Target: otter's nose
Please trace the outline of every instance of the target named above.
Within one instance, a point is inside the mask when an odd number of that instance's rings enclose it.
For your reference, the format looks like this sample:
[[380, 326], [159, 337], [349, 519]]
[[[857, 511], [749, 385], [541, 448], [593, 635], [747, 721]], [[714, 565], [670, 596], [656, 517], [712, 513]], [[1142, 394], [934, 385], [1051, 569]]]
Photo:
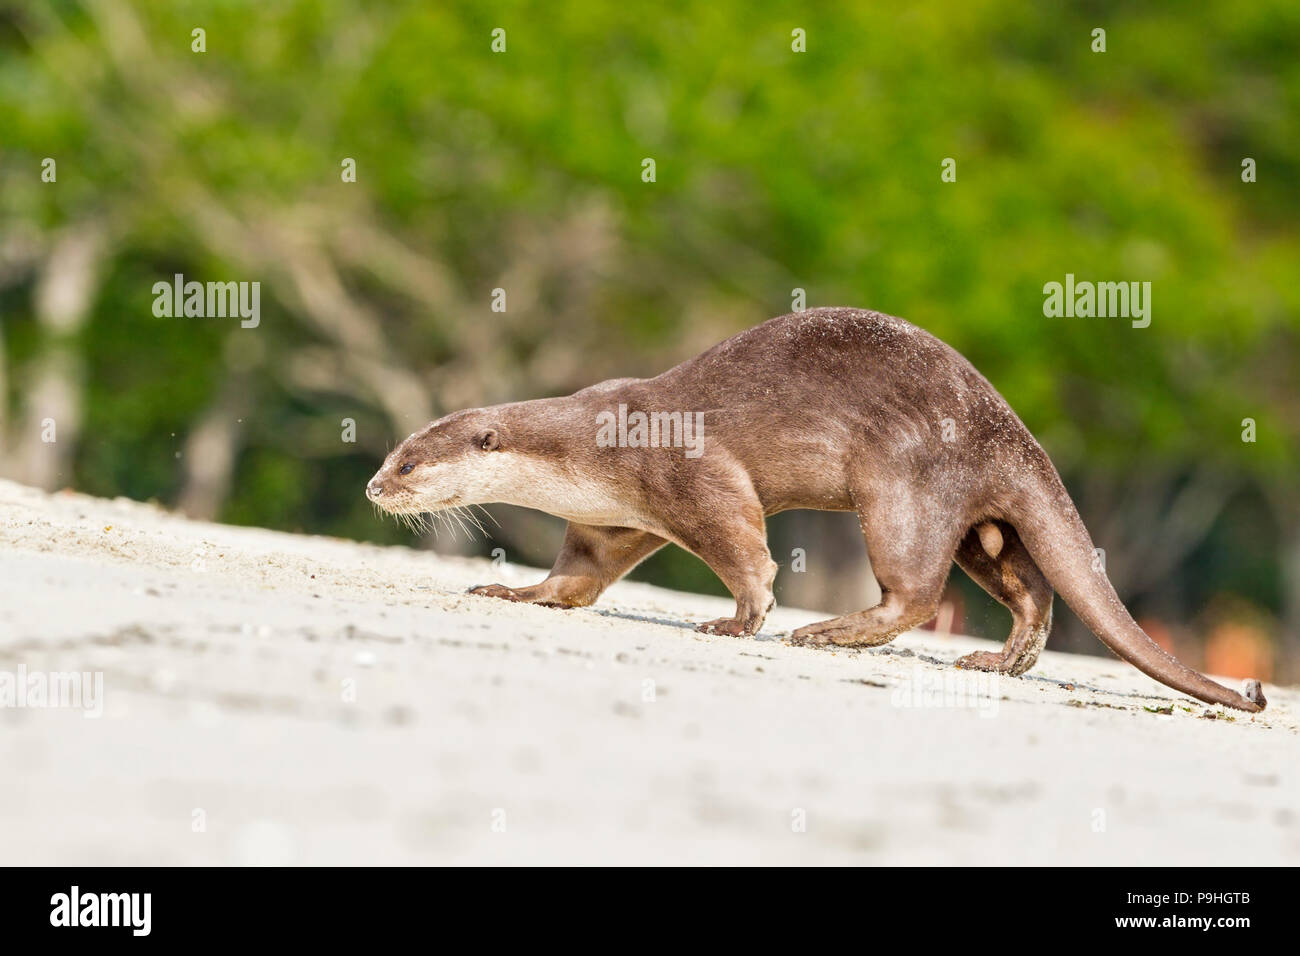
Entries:
[[366, 490], [367, 496], [373, 499], [382, 496], [383, 492], [383, 485], [378, 481], [372, 480], [367, 486]]

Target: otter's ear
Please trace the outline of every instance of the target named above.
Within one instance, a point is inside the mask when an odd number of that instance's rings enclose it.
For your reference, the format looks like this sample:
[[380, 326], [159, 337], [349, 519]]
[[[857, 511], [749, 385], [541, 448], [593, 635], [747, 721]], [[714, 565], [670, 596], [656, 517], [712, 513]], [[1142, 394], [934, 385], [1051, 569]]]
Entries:
[[492, 451], [498, 449], [500, 445], [500, 437], [498, 432], [494, 429], [488, 429], [478, 434], [475, 440], [476, 445], [481, 449], [487, 451]]

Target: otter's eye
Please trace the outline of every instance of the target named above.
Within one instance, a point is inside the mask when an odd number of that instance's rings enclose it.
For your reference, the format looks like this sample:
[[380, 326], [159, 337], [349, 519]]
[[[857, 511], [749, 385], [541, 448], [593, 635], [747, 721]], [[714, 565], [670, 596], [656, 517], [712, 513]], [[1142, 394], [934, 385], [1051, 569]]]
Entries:
[[412, 471], [414, 467], [414, 463], [407, 463], [400, 469], [399, 474], [402, 475], [407, 475]]

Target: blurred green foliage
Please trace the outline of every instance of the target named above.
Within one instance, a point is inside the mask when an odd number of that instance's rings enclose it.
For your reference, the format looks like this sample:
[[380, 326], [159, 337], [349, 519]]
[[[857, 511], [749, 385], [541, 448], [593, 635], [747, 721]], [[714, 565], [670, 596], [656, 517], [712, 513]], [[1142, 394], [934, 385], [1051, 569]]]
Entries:
[[[185, 451], [197, 421], [231, 419], [232, 472], [214, 510], [220, 519], [399, 542], [406, 534], [374, 518], [360, 491], [386, 450], [425, 418], [454, 408], [570, 391], [603, 377], [654, 374], [733, 332], [790, 309], [793, 288], [806, 288], [810, 305], [853, 304], [905, 316], [954, 345], [993, 381], [1052, 453], [1088, 518], [1125, 513], [1124, 532], [1179, 544], [1176, 566], [1199, 583], [1212, 565], [1221, 584], [1300, 624], [1300, 515], [1297, 509], [1300, 155], [1300, 5], [1282, 0], [1177, 4], [963, 2], [906, 4], [657, 3], [197, 2], [58, 2], [0, 6], [0, 282], [9, 450], [17, 457], [43, 355], [59, 347], [76, 357], [82, 385], [76, 433], [54, 483], [175, 503], [186, 498]], [[221, 319], [155, 319], [150, 287], [178, 271], [193, 279], [261, 280], [263, 319], [255, 331]], [[1152, 281], [1153, 323], [1145, 330], [1116, 319], [1045, 319], [1042, 286], [1069, 273], [1081, 279]], [[60, 333], [40, 316], [39, 285], [61, 242], [83, 231], [101, 231], [84, 321]], [[1202, 478], [1218, 490], [1213, 516], [1190, 543], [1167, 509]], [[715, 589], [706, 570], [681, 555], [656, 558], [650, 576]], [[1135, 513], [1122, 512], [1134, 474], [1158, 475]], [[1234, 535], [1236, 509], [1255, 516], [1263, 537]], [[1185, 595], [1170, 613], [1190, 617], [1208, 595]], [[357, 420], [357, 444], [339, 442], [339, 421]], [[58, 183], [40, 181], [42, 158], [57, 158]], [[356, 159], [357, 183], [340, 181], [342, 158]], [[495, 287], [510, 296], [506, 314], [489, 309]], [[943, 158], [956, 159], [957, 182], [940, 182]], [[1257, 161], [1258, 182], [1242, 182], [1242, 158]], [[656, 159], [657, 182], [641, 181], [642, 158]], [[491, 30], [506, 29], [507, 52], [491, 51]], [[1242, 442], [1242, 419], [1257, 420], [1257, 442]], [[807, 53], [791, 52], [793, 29], [806, 30]], [[206, 30], [206, 53], [191, 52], [193, 28]], [[1106, 52], [1091, 51], [1095, 27], [1106, 29]]]

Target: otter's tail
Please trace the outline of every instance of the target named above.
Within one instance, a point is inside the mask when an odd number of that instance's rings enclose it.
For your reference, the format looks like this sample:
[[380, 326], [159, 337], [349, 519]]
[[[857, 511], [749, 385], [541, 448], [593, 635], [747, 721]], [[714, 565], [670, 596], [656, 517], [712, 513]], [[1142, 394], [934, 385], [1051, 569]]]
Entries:
[[1040, 471], [1028, 489], [1020, 513], [1011, 520], [1035, 562], [1066, 603], [1107, 647], [1153, 679], [1202, 701], [1251, 712], [1264, 711], [1266, 704], [1259, 681], [1247, 681], [1240, 695], [1181, 663], [1158, 645], [1135, 623], [1095, 558], [1093, 543], [1058, 475], [1044, 456], [1045, 472]]

